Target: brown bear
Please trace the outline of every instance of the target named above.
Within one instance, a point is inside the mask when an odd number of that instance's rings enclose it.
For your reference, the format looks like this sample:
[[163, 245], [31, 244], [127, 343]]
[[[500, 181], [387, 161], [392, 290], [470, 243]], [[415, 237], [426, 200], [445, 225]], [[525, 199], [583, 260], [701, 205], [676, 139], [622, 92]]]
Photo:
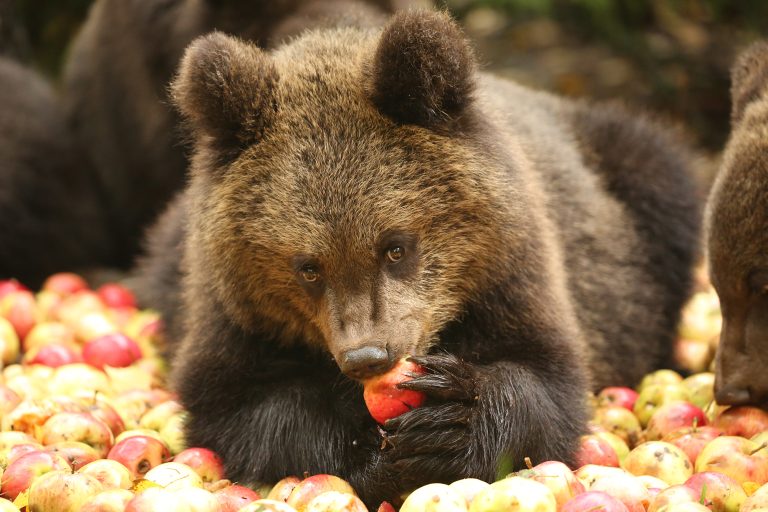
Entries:
[[731, 405], [768, 403], [768, 307], [768, 41], [754, 44], [739, 57], [732, 71], [732, 130], [718, 175], [711, 191], [707, 207], [707, 244], [711, 280], [721, 300], [723, 324], [716, 360], [715, 396], [718, 403]]
[[84, 170], [84, 157], [77, 149], [72, 137], [65, 127], [64, 117], [52, 88], [38, 73], [7, 57], [0, 57], [0, 279], [15, 278], [32, 287], [38, 287], [49, 274], [61, 271], [84, 271], [112, 258], [108, 226], [102, 214], [104, 208], [96, 187]]
[[143, 232], [176, 192], [183, 187], [187, 165], [183, 142], [177, 129], [178, 119], [167, 99], [167, 88], [186, 46], [196, 37], [216, 29], [242, 36], [264, 46], [271, 46], [309, 26], [379, 24], [398, 6], [408, 4], [409, 0], [99, 0], [92, 5], [86, 21], [70, 50], [63, 74], [63, 93], [68, 122], [91, 161], [108, 206], [107, 212], [119, 250], [117, 260], [107, 263], [127, 267], [139, 251]]
[[[588, 390], [609, 384], [630, 386], [649, 370], [667, 364], [679, 310], [687, 295], [697, 246], [698, 207], [688, 170], [689, 152], [666, 130], [643, 117], [620, 109], [564, 100], [481, 73], [463, 34], [446, 14], [418, 10], [396, 14], [383, 29], [341, 29], [310, 32], [268, 53], [249, 43], [217, 33], [198, 39], [187, 49], [172, 89], [174, 100], [193, 133], [195, 148], [188, 187], [155, 231], [142, 271], [157, 277], [159, 304], [182, 339], [173, 359], [173, 384], [190, 415], [186, 428], [189, 443], [212, 448], [223, 456], [229, 478], [245, 483], [272, 482], [289, 474], [332, 473], [349, 480], [370, 507], [428, 482], [446, 482], [470, 476], [488, 480], [522, 465], [524, 458], [573, 462], [579, 436], [586, 431]], [[384, 424], [385, 442], [363, 403], [361, 382], [409, 355], [428, 372], [403, 386], [426, 393], [426, 404]]]

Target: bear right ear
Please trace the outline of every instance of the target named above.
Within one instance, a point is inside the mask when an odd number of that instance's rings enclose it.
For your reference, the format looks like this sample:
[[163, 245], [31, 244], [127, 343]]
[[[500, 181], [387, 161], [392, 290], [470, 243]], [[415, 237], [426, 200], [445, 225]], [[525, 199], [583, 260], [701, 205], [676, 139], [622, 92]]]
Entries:
[[194, 40], [186, 50], [180, 65], [178, 74], [171, 86], [171, 98], [193, 131], [197, 141], [202, 140], [226, 156], [233, 157], [261, 139], [264, 131], [273, 121], [277, 113], [276, 86], [279, 78], [275, 67], [267, 54], [254, 45], [220, 33], [216, 32]]
[[764, 91], [768, 85], [768, 42], [761, 41], [751, 45], [748, 49], [741, 53], [732, 69], [731, 74], [732, 86], [731, 84], [732, 106], [731, 121], [734, 126], [740, 121], [747, 106], [759, 98], [768, 96]]

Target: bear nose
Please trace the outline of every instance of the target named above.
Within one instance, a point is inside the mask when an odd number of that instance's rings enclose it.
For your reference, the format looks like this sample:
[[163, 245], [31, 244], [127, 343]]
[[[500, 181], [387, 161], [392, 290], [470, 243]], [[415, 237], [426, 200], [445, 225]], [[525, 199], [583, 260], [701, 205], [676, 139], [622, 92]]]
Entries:
[[751, 398], [749, 390], [741, 388], [735, 388], [724, 386], [724, 387], [716, 389], [715, 394], [716, 402], [721, 405], [743, 405], [750, 402]]
[[386, 349], [376, 346], [366, 346], [358, 348], [352, 349], [342, 354], [340, 367], [343, 373], [355, 379], [363, 379], [383, 373], [391, 367], [392, 363], [388, 352]]

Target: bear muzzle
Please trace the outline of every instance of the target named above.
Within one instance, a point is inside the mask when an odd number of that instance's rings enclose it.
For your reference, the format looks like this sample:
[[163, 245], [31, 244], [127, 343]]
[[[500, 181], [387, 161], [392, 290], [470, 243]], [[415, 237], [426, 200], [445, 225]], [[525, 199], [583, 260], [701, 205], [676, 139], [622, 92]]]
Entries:
[[362, 380], [384, 373], [392, 367], [394, 363], [394, 359], [388, 350], [381, 346], [368, 345], [348, 350], [341, 355], [337, 361], [342, 372], [353, 379]]

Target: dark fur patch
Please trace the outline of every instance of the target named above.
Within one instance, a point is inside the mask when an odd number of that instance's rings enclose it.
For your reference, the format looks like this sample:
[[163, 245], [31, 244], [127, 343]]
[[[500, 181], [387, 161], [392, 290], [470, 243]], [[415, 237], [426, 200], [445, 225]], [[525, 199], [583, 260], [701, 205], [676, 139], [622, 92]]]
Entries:
[[474, 77], [475, 66], [472, 51], [462, 32], [448, 16], [426, 11], [412, 11], [396, 14], [383, 32], [374, 58], [373, 69], [373, 101], [382, 112], [401, 123], [412, 123], [427, 127], [434, 127], [458, 116], [469, 103], [475, 86]]
[[732, 69], [731, 76], [732, 83], [731, 87], [732, 105], [731, 121], [734, 126], [740, 121], [746, 106], [763, 96], [768, 83], [768, 42], [760, 41], [755, 43], [739, 56]]

